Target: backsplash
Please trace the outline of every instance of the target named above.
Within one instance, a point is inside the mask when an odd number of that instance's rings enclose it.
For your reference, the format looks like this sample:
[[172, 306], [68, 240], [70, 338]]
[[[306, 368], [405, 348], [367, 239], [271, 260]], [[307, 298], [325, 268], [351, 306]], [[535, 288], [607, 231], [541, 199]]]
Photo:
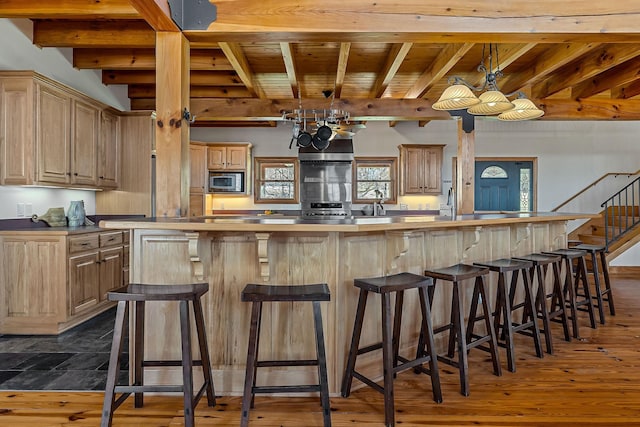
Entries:
[[[34, 214], [39, 215], [45, 214], [49, 208], [62, 207], [66, 213], [71, 201], [78, 200], [84, 200], [85, 211], [89, 215], [95, 214], [95, 191], [35, 187], [6, 186], [0, 186], [0, 219], [29, 218]], [[19, 211], [24, 215], [18, 216]]]

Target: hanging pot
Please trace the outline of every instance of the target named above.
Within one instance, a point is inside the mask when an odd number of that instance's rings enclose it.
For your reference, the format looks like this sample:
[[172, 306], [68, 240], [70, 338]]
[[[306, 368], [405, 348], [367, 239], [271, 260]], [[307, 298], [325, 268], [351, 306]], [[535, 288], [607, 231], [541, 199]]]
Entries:
[[311, 134], [305, 131], [303, 131], [298, 134], [297, 141], [297, 145], [301, 147], [307, 147], [311, 145], [312, 144], [312, 140], [313, 138]]
[[313, 147], [317, 150], [321, 151], [327, 148], [328, 147], [330, 142], [329, 139], [320, 139], [317, 133], [313, 136], [313, 142], [312, 140]]
[[316, 134], [317, 137], [322, 140], [329, 140], [332, 134], [332, 131], [330, 127], [326, 125], [321, 125], [323, 126], [318, 127]]

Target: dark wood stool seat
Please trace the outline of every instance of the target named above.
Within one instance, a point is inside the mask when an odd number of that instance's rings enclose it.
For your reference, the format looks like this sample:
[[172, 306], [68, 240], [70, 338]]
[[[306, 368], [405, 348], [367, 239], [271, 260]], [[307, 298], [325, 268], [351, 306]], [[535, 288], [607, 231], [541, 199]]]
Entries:
[[[420, 371], [430, 374], [432, 384], [433, 400], [441, 403], [442, 397], [432, 327], [430, 309], [427, 299], [427, 289], [431, 287], [433, 281], [429, 278], [411, 273], [406, 272], [388, 276], [354, 280], [354, 285], [360, 289], [359, 297], [350, 349], [342, 384], [341, 395], [346, 398], [350, 394], [353, 376], [384, 395], [385, 417], [385, 426], [395, 426], [393, 381], [396, 374], [407, 369], [419, 367]], [[427, 350], [412, 360], [399, 356], [399, 347], [404, 291], [418, 288], [422, 317], [420, 340], [426, 342]], [[359, 344], [367, 300], [369, 292], [380, 294], [382, 302], [382, 341], [359, 349]], [[357, 356], [371, 352], [382, 348], [384, 378], [383, 387], [355, 370]], [[392, 319], [390, 296], [392, 292], [396, 293], [394, 314]], [[429, 362], [429, 369], [422, 368], [421, 364]]]
[[[605, 324], [604, 302], [606, 301], [609, 307], [610, 314], [615, 316], [615, 310], [606, 257], [606, 246], [585, 244], [575, 245], [575, 249], [583, 250], [589, 253], [591, 258], [591, 269], [594, 279], [595, 294], [593, 297], [596, 302], [594, 306], [598, 309], [600, 322], [601, 324]], [[602, 290], [600, 279], [600, 273], [603, 277], [605, 286]], [[599, 255], [602, 272], [598, 264], [598, 254]]]
[[[432, 306], [435, 287], [438, 279], [452, 283], [453, 291], [450, 323], [433, 329], [435, 335], [449, 330], [448, 352], [444, 355], [437, 355], [438, 360], [459, 369], [462, 395], [469, 396], [468, 363], [467, 352], [471, 349], [477, 347], [484, 350], [480, 345], [486, 343], [493, 363], [494, 374], [498, 376], [502, 374], [497, 347], [497, 341], [486, 291], [485, 276], [490, 273], [488, 268], [464, 264], [457, 264], [445, 268], [426, 270], [424, 274], [434, 279], [434, 285], [429, 288], [429, 299]], [[468, 322], [466, 334], [465, 332], [464, 311], [459, 286], [465, 279], [475, 279], [474, 286], [473, 298], [469, 315], [469, 319], [481, 319], [485, 321], [486, 336], [473, 335], [473, 329], [475, 322]], [[482, 303], [483, 311], [483, 316], [477, 316], [478, 303]], [[423, 353], [423, 347], [419, 344], [418, 354]], [[457, 347], [458, 356], [457, 360], [453, 358]]]
[[[131, 393], [135, 393], [134, 402], [135, 407], [143, 407], [143, 392], [182, 392], [184, 397], [184, 411], [185, 427], [194, 427], [194, 409], [206, 391], [208, 406], [215, 406], [215, 397], [202, 307], [200, 299], [209, 289], [208, 283], [198, 283], [197, 284], [171, 285], [131, 284], [108, 293], [108, 300], [118, 301], [109, 364], [101, 423], [101, 427], [111, 426], [114, 411], [122, 404]], [[178, 301], [180, 308], [181, 342], [182, 360], [170, 360], [150, 361], [144, 359], [144, 329], [145, 305], [146, 301]], [[129, 309], [129, 302], [133, 302], [135, 315], [133, 336], [134, 360], [133, 366], [134, 374], [134, 385], [120, 386], [116, 385], [120, 370], [120, 358], [122, 351], [125, 328], [125, 322]], [[144, 367], [182, 366], [183, 378], [183, 385], [144, 385]], [[189, 316], [189, 302], [192, 303], [199, 346], [200, 360], [193, 360], [191, 345], [191, 324]], [[193, 366], [202, 366], [204, 383], [194, 397], [193, 389]], [[116, 392], [121, 394], [116, 400]]]
[[[562, 303], [568, 304], [573, 331], [574, 338], [579, 338], [578, 311], [585, 311], [589, 314], [591, 328], [597, 328], [592, 298], [587, 278], [586, 261], [586, 251], [570, 248], [572, 249], [560, 249], [552, 251], [543, 251], [542, 254], [560, 255], [565, 265], [565, 275], [563, 289], [565, 297]], [[578, 293], [581, 286], [583, 298], [579, 300]], [[577, 264], [575, 275], [573, 273], [573, 264], [574, 260]]]
[[[530, 281], [533, 285], [537, 277], [537, 284], [535, 304], [536, 309], [535, 316], [531, 313], [523, 313], [524, 316], [529, 315], [542, 319], [543, 328], [539, 330], [545, 335], [546, 350], [548, 354], [553, 354], [553, 346], [551, 326], [552, 321], [562, 323], [564, 334], [564, 338], [567, 342], [571, 340], [569, 332], [568, 319], [564, 304], [557, 304], [565, 299], [564, 298], [560, 277], [560, 269], [562, 261], [562, 257], [558, 255], [552, 255], [546, 254], [535, 253], [524, 256], [515, 257], [515, 259], [528, 261], [532, 263], [532, 267], [529, 268]], [[545, 285], [545, 280], [549, 267], [551, 267], [553, 276], [552, 287], [551, 291], [547, 292]], [[547, 301], [550, 301], [550, 306], [547, 305]]]
[[[330, 293], [327, 284], [289, 285], [273, 285], [247, 284], [241, 295], [241, 301], [246, 302], [252, 302], [250, 331], [244, 388], [241, 413], [241, 426], [246, 427], [249, 422], [249, 412], [254, 405], [255, 393], [302, 393], [319, 392], [323, 411], [323, 421], [325, 427], [331, 426], [330, 408], [324, 337], [320, 303], [324, 301], [330, 301]], [[314, 324], [316, 347], [316, 359], [308, 360], [258, 360], [258, 355], [262, 310], [263, 302], [311, 302], [313, 306]], [[261, 386], [256, 386], [257, 368], [264, 367], [285, 367], [288, 366], [317, 366], [318, 374], [318, 384]]]
[[[516, 360], [515, 356], [514, 333], [523, 333], [533, 338], [537, 357], [543, 357], [539, 331], [536, 316], [524, 316], [521, 323], [514, 322], [512, 318], [514, 311], [522, 307], [531, 314], [536, 311], [529, 278], [528, 270], [533, 266], [532, 262], [513, 259], [499, 259], [490, 261], [478, 262], [473, 264], [482, 267], [487, 267], [491, 271], [498, 272], [498, 283], [494, 315], [494, 323], [498, 344], [506, 348], [508, 362], [508, 371], [516, 372], [515, 364]], [[525, 298], [523, 303], [514, 305], [514, 301], [518, 283], [518, 278], [521, 274], [524, 288]], [[510, 271], [511, 277], [509, 289], [507, 289], [507, 275]], [[477, 301], [476, 297], [471, 301]]]

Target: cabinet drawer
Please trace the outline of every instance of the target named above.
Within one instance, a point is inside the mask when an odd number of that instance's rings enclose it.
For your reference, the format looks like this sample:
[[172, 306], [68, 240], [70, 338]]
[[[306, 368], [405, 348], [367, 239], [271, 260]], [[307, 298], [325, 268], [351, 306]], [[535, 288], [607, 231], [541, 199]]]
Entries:
[[71, 254], [89, 250], [96, 249], [99, 247], [99, 238], [97, 234], [87, 234], [83, 235], [70, 237], [68, 240], [69, 244], [69, 253]]
[[123, 236], [121, 231], [115, 231], [117, 232], [112, 232], [100, 233], [99, 239], [100, 243], [100, 247], [102, 247], [122, 244], [123, 240]]

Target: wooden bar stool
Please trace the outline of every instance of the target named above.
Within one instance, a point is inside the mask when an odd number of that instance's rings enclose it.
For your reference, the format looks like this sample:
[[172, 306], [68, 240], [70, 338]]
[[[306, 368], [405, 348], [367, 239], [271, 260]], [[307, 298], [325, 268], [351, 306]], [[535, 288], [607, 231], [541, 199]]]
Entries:
[[[457, 264], [444, 268], [425, 271], [425, 276], [434, 278], [434, 285], [429, 290], [430, 303], [432, 306], [436, 283], [438, 279], [451, 282], [453, 286], [453, 292], [450, 323], [434, 329], [434, 335], [442, 332], [449, 331], [448, 352], [444, 355], [438, 355], [438, 360], [455, 367], [459, 369], [462, 395], [469, 396], [468, 361], [467, 352], [471, 349], [479, 346], [484, 343], [488, 343], [488, 350], [491, 355], [495, 375], [501, 376], [502, 372], [497, 349], [497, 341], [487, 296], [484, 277], [489, 273], [489, 268], [463, 264]], [[468, 319], [480, 319], [485, 321], [486, 335], [481, 336], [472, 334], [475, 322], [470, 322], [465, 333], [464, 310], [459, 288], [465, 279], [475, 279], [474, 286], [473, 299]], [[478, 303], [482, 303], [483, 311], [483, 316], [477, 316]], [[457, 360], [453, 358], [457, 347], [458, 356]], [[418, 354], [422, 353], [423, 349], [419, 347]]]
[[[515, 366], [516, 360], [515, 356], [514, 333], [522, 332], [533, 338], [537, 357], [543, 357], [539, 331], [536, 316], [523, 316], [522, 323], [515, 323], [512, 318], [513, 311], [523, 307], [526, 312], [535, 313], [534, 299], [532, 294], [528, 271], [533, 266], [532, 262], [513, 259], [499, 259], [497, 260], [473, 263], [477, 265], [498, 273], [498, 284], [494, 316], [494, 325], [498, 339], [498, 344], [506, 348], [508, 371], [513, 372], [517, 371]], [[514, 300], [519, 278], [521, 275], [524, 288], [525, 298], [523, 303], [514, 305]], [[507, 290], [507, 273], [511, 273], [510, 286]], [[472, 303], [478, 300], [473, 298]]]
[[[206, 391], [208, 406], [215, 406], [215, 397], [202, 307], [200, 299], [209, 289], [208, 283], [196, 283], [198, 284], [167, 285], [131, 284], [108, 293], [108, 300], [118, 301], [113, 338], [109, 362], [101, 423], [101, 427], [111, 426], [113, 413], [127, 398], [131, 393], [135, 393], [134, 404], [136, 408], [143, 406], [143, 392], [183, 392], [185, 427], [194, 427], [194, 409]], [[146, 301], [179, 301], [180, 311], [182, 360], [173, 360], [148, 361], [144, 359], [144, 328], [145, 306]], [[129, 309], [129, 301], [134, 303], [135, 315], [133, 339], [134, 357], [134, 385], [118, 386], [116, 384], [120, 369], [120, 358], [122, 351], [125, 322]], [[144, 367], [182, 366], [183, 378], [183, 385], [144, 385]], [[200, 360], [193, 360], [191, 345], [191, 325], [189, 315], [189, 302], [192, 303], [199, 346]], [[203, 367], [204, 383], [195, 397], [193, 391], [193, 365]], [[116, 399], [116, 393], [123, 393]]]
[[[546, 350], [548, 354], [553, 354], [553, 346], [551, 326], [551, 321], [562, 323], [564, 334], [564, 339], [568, 342], [571, 340], [569, 332], [568, 319], [565, 308], [565, 304], [558, 303], [564, 301], [564, 297], [561, 285], [560, 270], [562, 259], [559, 255], [554, 255], [534, 253], [525, 256], [515, 257], [515, 259], [528, 261], [532, 263], [532, 267], [529, 270], [530, 280], [532, 284], [537, 280], [535, 317], [542, 319], [543, 328], [539, 330], [545, 335]], [[547, 292], [545, 284], [545, 279], [550, 266], [552, 270], [553, 278], [552, 290]], [[551, 305], [546, 305], [549, 300]], [[526, 311], [523, 315], [527, 315]], [[529, 313], [533, 318], [533, 314]]]
[[[543, 251], [543, 254], [560, 255], [565, 266], [565, 275], [563, 288], [564, 300], [557, 303], [568, 304], [571, 318], [574, 338], [579, 338], [578, 311], [587, 311], [589, 315], [591, 328], [597, 328], [590, 288], [588, 283], [585, 257], [586, 251], [573, 249], [560, 249], [552, 251]], [[582, 289], [583, 299], [578, 299], [578, 291], [581, 285]], [[574, 276], [573, 272], [573, 261], [575, 260], [578, 265]], [[555, 310], [556, 306], [552, 306], [551, 310]]]
[[[429, 278], [411, 273], [406, 272], [388, 276], [354, 280], [354, 285], [360, 289], [353, 333], [348, 359], [343, 379], [341, 393], [343, 397], [349, 397], [353, 377], [384, 394], [385, 424], [388, 427], [395, 425], [393, 381], [396, 374], [410, 368], [420, 367], [419, 370], [430, 375], [432, 384], [433, 399], [438, 403], [442, 401], [442, 397], [431, 321], [430, 308], [427, 299], [427, 288], [431, 287], [433, 281]], [[399, 347], [404, 290], [418, 289], [422, 316], [422, 322], [420, 338], [422, 342], [426, 343], [427, 351], [420, 354], [414, 359], [410, 360], [399, 355]], [[370, 291], [381, 295], [382, 309], [382, 341], [365, 347], [360, 348], [359, 344], [368, 294]], [[384, 378], [383, 387], [355, 370], [357, 356], [371, 352], [382, 348]], [[392, 319], [390, 296], [392, 292], [396, 293], [394, 314]], [[429, 362], [429, 369], [424, 369], [420, 365]]]
[[[330, 294], [327, 284], [291, 285], [273, 285], [247, 284], [241, 295], [241, 301], [246, 302], [252, 302], [250, 331], [241, 415], [241, 427], [248, 427], [250, 410], [254, 405], [255, 393], [302, 393], [319, 392], [323, 411], [323, 421], [325, 427], [331, 427], [330, 406], [326, 362], [325, 347], [320, 302], [325, 301], [330, 301]], [[262, 310], [263, 302], [313, 302], [314, 327], [316, 346], [316, 359], [308, 360], [258, 360], [258, 355]], [[307, 385], [256, 386], [257, 368], [262, 367], [285, 367], [288, 366], [317, 366], [318, 374], [318, 383]]]
[[[606, 257], [606, 246], [585, 244], [581, 244], [574, 247], [576, 249], [583, 250], [589, 253], [591, 258], [592, 271], [594, 278], [595, 294], [593, 297], [597, 302], [594, 306], [598, 308], [600, 323], [605, 325], [604, 302], [606, 301], [609, 307], [610, 314], [615, 316], [615, 310], [612, 291], [610, 282]], [[604, 280], [605, 288], [602, 290], [600, 279], [600, 274], [602, 274]], [[598, 254], [600, 259], [600, 263], [602, 267], [602, 272], [600, 272], [598, 264]]]

